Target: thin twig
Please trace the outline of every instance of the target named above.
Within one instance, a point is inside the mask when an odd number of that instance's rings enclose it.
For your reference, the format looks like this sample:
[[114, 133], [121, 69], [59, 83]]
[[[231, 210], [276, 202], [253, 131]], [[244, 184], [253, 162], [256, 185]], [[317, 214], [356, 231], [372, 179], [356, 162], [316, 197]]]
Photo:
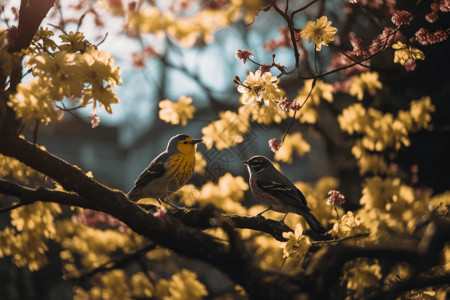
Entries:
[[351, 239], [365, 237], [369, 236], [369, 233], [360, 233], [362, 234], [357, 234], [355, 235], [342, 238], [338, 239], [331, 240], [317, 241], [312, 242], [312, 245], [331, 244], [338, 243]]

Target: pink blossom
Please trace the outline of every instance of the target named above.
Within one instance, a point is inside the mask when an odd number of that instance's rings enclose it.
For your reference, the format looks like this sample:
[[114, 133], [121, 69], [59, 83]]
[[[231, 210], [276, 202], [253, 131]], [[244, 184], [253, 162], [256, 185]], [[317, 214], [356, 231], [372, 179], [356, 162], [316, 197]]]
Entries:
[[207, 3], [207, 7], [211, 9], [217, 10], [218, 9], [222, 9], [227, 5], [229, 4], [229, 0], [212, 0], [210, 1], [202, 1]]
[[437, 21], [438, 17], [438, 15], [436, 11], [433, 11], [433, 12], [426, 14], [425, 18], [429, 23], [433, 23]]
[[447, 32], [441, 29], [440, 29], [433, 33], [424, 28], [420, 28], [415, 34], [415, 36], [418, 42], [422, 45], [434, 44], [445, 40], [449, 37], [448, 36]]
[[409, 12], [405, 10], [400, 10], [402, 11], [395, 11], [391, 19], [392, 21], [396, 26], [409, 25], [413, 18], [410, 12]]
[[272, 66], [265, 65], [263, 62], [260, 67], [261, 73], [261, 75], [265, 73], [266, 72], [270, 72], [270, 70]]
[[143, 69], [145, 66], [145, 62], [146, 56], [141, 53], [133, 52], [132, 55], [132, 62], [134, 67], [138, 69]]
[[415, 60], [411, 58], [407, 60], [404, 65], [405, 70], [411, 72], [409, 71], [414, 71], [417, 65], [416, 64]]
[[158, 218], [163, 218], [165, 217], [167, 213], [167, 209], [163, 206], [158, 207], [158, 209], [154, 214], [153, 212], [153, 216], [157, 217]]
[[236, 52], [235, 56], [238, 60], [242, 60], [244, 65], [251, 57], [253, 57], [254, 56], [251, 49], [247, 50], [242, 50], [238, 49]]
[[328, 193], [329, 198], [328, 199], [326, 204], [329, 205], [335, 205], [336, 203], [340, 205], [342, 205], [345, 201], [345, 196], [340, 193], [342, 192], [335, 190], [330, 190]]
[[340, 81], [342, 82], [337, 81], [333, 83], [333, 93], [341, 92], [344, 93], [348, 93], [348, 92], [353, 81], [353, 77], [355, 76], [352, 76], [347, 79], [348, 80]]
[[368, 54], [367, 50], [364, 49], [361, 45], [362, 39], [353, 36], [355, 35], [353, 33], [350, 40], [350, 42], [352, 45], [353, 49], [352, 54], [357, 57], [363, 58], [367, 56]]
[[294, 111], [298, 111], [301, 107], [300, 102], [299, 104], [295, 98], [290, 105], [289, 108], [289, 110]]
[[272, 152], [275, 152], [279, 150], [280, 146], [277, 142], [276, 143], [277, 138], [272, 138], [274, 139], [269, 140], [269, 146]]
[[93, 111], [93, 116], [89, 118], [90, 120], [91, 127], [93, 128], [97, 127], [100, 123], [100, 119], [95, 111], [94, 113]]
[[283, 98], [278, 104], [278, 108], [281, 110], [285, 111], [289, 111], [289, 106], [290, 108], [291, 103], [287, 98]]
[[449, 12], [450, 10], [450, 0], [440, 0], [440, 5], [439, 9], [443, 12]]

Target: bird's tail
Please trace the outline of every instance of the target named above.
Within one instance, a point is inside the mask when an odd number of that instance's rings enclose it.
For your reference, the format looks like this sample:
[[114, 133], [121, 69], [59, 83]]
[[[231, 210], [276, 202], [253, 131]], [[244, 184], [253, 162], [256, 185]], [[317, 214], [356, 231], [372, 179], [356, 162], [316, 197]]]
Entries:
[[315, 233], [321, 234], [325, 234], [327, 230], [322, 226], [322, 225], [312, 213], [308, 211], [304, 212], [303, 211], [301, 215], [302, 215], [308, 224]]
[[142, 198], [141, 195], [140, 189], [138, 189], [134, 188], [130, 190], [127, 195], [130, 200], [134, 202], [136, 202], [140, 199]]

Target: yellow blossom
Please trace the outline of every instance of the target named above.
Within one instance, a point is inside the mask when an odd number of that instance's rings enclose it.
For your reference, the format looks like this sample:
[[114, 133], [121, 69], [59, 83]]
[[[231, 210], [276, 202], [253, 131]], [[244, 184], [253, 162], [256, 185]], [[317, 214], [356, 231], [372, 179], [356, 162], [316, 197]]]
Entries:
[[50, 38], [55, 34], [52, 31], [47, 28], [40, 27], [36, 32], [34, 36], [31, 44], [30, 49], [33, 53], [40, 52], [47, 52], [51, 50], [55, 51], [57, 47], [56, 43]]
[[431, 99], [429, 96], [425, 96], [418, 100], [412, 101], [410, 105], [410, 112], [412, 119], [418, 128], [418, 129], [427, 128], [429, 123], [431, 120], [431, 113], [435, 111], [435, 106], [431, 103]]
[[261, 74], [261, 70], [258, 70], [254, 73], [250, 71], [243, 85], [238, 85], [237, 89], [243, 95], [241, 100], [243, 104], [249, 104], [255, 101], [264, 101], [265, 106], [269, 106], [271, 101], [279, 101], [284, 93], [278, 86], [279, 79], [275, 76], [268, 72]]
[[378, 80], [379, 74], [376, 72], [366, 72], [354, 77], [352, 83], [350, 87], [349, 94], [353, 96], [356, 96], [358, 100], [362, 100], [364, 95], [364, 91], [366, 91], [372, 96], [376, 95], [376, 90], [382, 88], [382, 83]]
[[363, 186], [362, 196], [360, 200], [360, 204], [366, 206], [364, 207], [368, 209], [372, 208], [376, 208], [385, 210], [389, 204], [398, 200], [398, 196], [401, 182], [399, 178], [395, 178], [393, 179], [389, 178], [383, 179], [377, 176], [365, 179]]
[[195, 156], [196, 163], [195, 166], [194, 172], [203, 175], [205, 174], [205, 169], [207, 165], [207, 162], [203, 156], [204, 155], [200, 152], [196, 151]]
[[366, 258], [358, 258], [351, 261], [346, 262], [343, 268], [343, 275], [341, 279], [341, 284], [346, 283], [347, 289], [356, 291], [360, 294], [362, 294], [365, 288], [373, 287], [377, 287], [380, 285], [380, 281], [382, 277], [381, 271], [381, 267], [377, 261], [370, 263], [370, 260]]
[[316, 51], [321, 51], [322, 45], [328, 46], [328, 43], [334, 40], [334, 36], [337, 32], [337, 28], [331, 26], [332, 22], [328, 20], [326, 16], [323, 16], [315, 21], [308, 21], [302, 29], [300, 33], [303, 39], [308, 39], [309, 44], [313, 39]]
[[296, 263], [301, 265], [308, 251], [312, 244], [310, 238], [307, 236], [303, 235], [303, 228], [300, 223], [296, 225], [294, 233], [290, 232], [283, 233], [283, 237], [289, 240], [280, 244], [280, 246], [283, 250], [283, 258], [294, 257], [296, 258]]
[[188, 120], [192, 119], [196, 109], [192, 104], [192, 98], [183, 96], [180, 96], [179, 100], [176, 103], [166, 99], [159, 102], [160, 109], [159, 114], [160, 119], [168, 123], [175, 125], [181, 123], [182, 126], [186, 126], [188, 121]]
[[297, 133], [289, 134], [286, 136], [282, 146], [279, 150], [275, 152], [275, 157], [274, 155], [275, 160], [282, 161], [290, 164], [293, 160], [293, 155], [295, 151], [299, 156], [303, 156], [303, 155], [311, 150], [311, 146], [304, 140], [302, 134], [299, 132], [295, 132]]
[[364, 153], [359, 159], [358, 158], [357, 165], [358, 165], [360, 174], [363, 175], [369, 173], [371, 173], [375, 175], [381, 175], [386, 174], [388, 170], [388, 166], [385, 160], [381, 155], [377, 155], [375, 154], [373, 155]]
[[204, 144], [206, 145], [207, 149], [211, 149], [213, 145], [219, 150], [226, 149], [236, 145], [245, 141], [243, 136], [249, 129], [249, 122], [248, 117], [239, 115], [231, 111], [226, 111], [219, 114], [220, 119], [212, 122], [207, 126], [202, 128], [203, 140]]
[[206, 287], [198, 280], [196, 274], [191, 271], [184, 269], [183, 268], [180, 272], [172, 276], [169, 280], [162, 279], [158, 282], [155, 289], [156, 298], [161, 299], [168, 299], [177, 300], [190, 299], [194, 300], [197, 299], [201, 299], [208, 294]]
[[149, 279], [144, 272], [140, 272], [133, 275], [130, 280], [130, 286], [132, 291], [133, 297], [138, 298], [151, 298], [153, 294], [153, 292], [152, 292], [154, 288], [152, 283], [151, 283]]
[[255, 102], [244, 105], [241, 106], [238, 111], [239, 116], [242, 116], [242, 119], [248, 119], [255, 122], [266, 125], [270, 125], [274, 122], [279, 123], [288, 117], [288, 113], [282, 110], [280, 110], [275, 102], [270, 101], [268, 106], [264, 105], [259, 102]]
[[330, 234], [339, 238], [343, 238], [363, 233], [368, 233], [369, 231], [364, 225], [360, 216], [355, 215], [349, 210], [346, 214], [341, 217], [339, 221], [334, 224], [332, 230], [331, 228]]
[[394, 54], [394, 62], [403, 65], [410, 59], [417, 60], [423, 60], [426, 58], [425, 57], [424, 53], [420, 50], [416, 48], [414, 48], [410, 46], [409, 47], [403, 43], [399, 41], [397, 41], [397, 43], [393, 45], [392, 44], [392, 48], [396, 50]]
[[211, 203], [222, 209], [228, 213], [233, 214], [245, 215], [248, 211], [241, 203], [243, 200], [245, 191], [249, 189], [248, 185], [241, 176], [233, 176], [229, 173], [227, 173], [218, 179], [217, 183], [210, 181], [206, 183], [198, 190], [194, 185], [190, 184], [184, 186], [175, 193], [185, 205], [190, 206], [197, 205], [204, 206]]

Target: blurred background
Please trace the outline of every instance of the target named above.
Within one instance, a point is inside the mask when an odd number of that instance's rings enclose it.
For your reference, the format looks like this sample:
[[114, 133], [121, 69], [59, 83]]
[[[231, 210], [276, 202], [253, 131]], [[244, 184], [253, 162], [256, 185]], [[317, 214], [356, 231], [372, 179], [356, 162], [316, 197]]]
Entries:
[[[80, 29], [93, 44], [106, 38], [99, 48], [111, 52], [117, 66], [121, 66], [123, 83], [116, 90], [121, 103], [113, 106], [113, 114], [99, 112], [100, 125], [92, 129], [89, 120], [92, 112], [88, 109], [66, 113], [63, 121], [46, 126], [40, 125], [37, 131], [37, 142], [52, 153], [88, 171], [92, 171], [95, 179], [107, 185], [128, 192], [139, 174], [166, 146], [169, 139], [180, 132], [196, 138], [202, 138], [201, 129], [217, 118], [220, 111], [238, 109], [240, 96], [232, 80], [237, 74], [243, 81], [249, 72], [259, 69], [249, 61], [244, 65], [234, 57], [237, 49], [252, 49], [256, 61], [271, 64], [273, 52], [277, 61], [291, 70], [295, 65], [291, 49], [285, 48], [270, 49], [269, 41], [280, 39], [280, 31], [285, 21], [272, 11], [260, 13], [252, 25], [240, 20], [230, 27], [217, 31], [211, 44], [199, 39], [193, 48], [186, 48], [166, 36], [151, 36], [129, 37], [124, 31], [123, 20], [97, 8], [92, 0], [97, 15], [87, 14]], [[450, 165], [448, 157], [450, 149], [450, 79], [448, 69], [450, 65], [449, 41], [422, 48], [427, 59], [418, 63], [416, 72], [407, 72], [398, 64], [392, 64], [394, 54], [387, 52], [372, 60], [372, 68], [379, 73], [383, 88], [371, 101], [377, 108], [394, 113], [408, 107], [410, 101], [429, 94], [436, 109], [432, 119], [432, 126], [427, 132], [417, 132], [411, 136], [411, 146], [401, 151], [395, 162], [405, 173], [406, 181], [411, 175], [411, 166], [417, 165], [420, 180], [417, 184], [439, 193], [450, 187]], [[324, 176], [336, 176], [341, 182], [340, 190], [347, 196], [349, 208], [357, 206], [361, 191], [360, 178], [354, 159], [349, 152], [348, 137], [339, 132], [336, 116], [354, 100], [347, 94], [336, 93], [334, 102], [320, 105], [320, 122], [309, 126], [295, 121], [291, 132], [300, 131], [312, 150], [301, 157], [295, 156], [293, 164], [280, 163], [281, 170], [293, 181], [304, 181], [312, 183]], [[195, 175], [190, 181], [198, 186], [208, 181], [215, 181], [227, 172], [248, 178], [247, 171], [239, 162], [259, 153], [273, 159], [267, 140], [282, 135], [289, 122], [285, 120], [279, 124], [265, 125], [253, 123], [242, 144], [225, 150], [207, 149], [202, 143], [197, 147], [207, 162], [206, 172], [203, 176]], [[71, 286], [62, 279], [61, 266], [51, 264], [37, 272], [16, 268], [6, 259], [0, 259], [0, 290], [7, 291], [7, 299], [70, 299]], [[348, 40], [349, 31], [369, 42], [380, 33], [380, 28], [373, 20], [367, 19], [362, 9], [355, 28], [356, 20], [349, 20], [342, 11], [346, 1], [326, 1], [325, 10], [328, 17], [338, 29], [340, 47], [351, 50]], [[197, 110], [187, 126], [171, 125], [159, 119], [159, 101], [166, 99], [177, 101], [180, 96], [191, 97]], [[289, 99], [294, 99], [302, 85], [295, 76], [282, 76], [280, 85], [287, 93]], [[325, 72], [330, 62], [329, 48], [323, 47], [318, 68]], [[303, 24], [317, 15], [316, 10], [311, 9], [297, 16], [296, 23]], [[59, 11], [54, 9], [41, 26], [50, 27], [59, 22]], [[78, 17], [80, 12], [69, 8], [78, 1], [63, 2], [62, 10], [66, 16]], [[403, 34], [411, 36], [425, 21], [415, 19], [413, 25]], [[139, 59], [139, 55], [148, 46], [159, 54]], [[36, 129], [35, 124], [28, 124], [23, 132], [31, 139]], [[19, 7], [20, 0], [5, 3], [5, 14], [10, 13], [10, 7]], [[430, 1], [423, 1], [416, 10], [425, 12], [429, 10]], [[449, 18], [443, 15], [438, 26], [449, 28]], [[104, 22], [104, 26], [92, 26], [97, 17]], [[339, 76], [335, 74], [324, 79], [332, 83]], [[250, 205], [256, 202], [249, 193], [246, 198]], [[409, 5], [407, 0], [396, 2], [399, 7]], [[53, 256], [60, 254], [56, 251], [49, 251], [49, 262]], [[163, 10], [165, 1], [156, 1]], [[292, 1], [293, 7], [305, 1]], [[8, 25], [16, 24], [11, 16]], [[0, 216], [0, 227], [4, 219]]]

